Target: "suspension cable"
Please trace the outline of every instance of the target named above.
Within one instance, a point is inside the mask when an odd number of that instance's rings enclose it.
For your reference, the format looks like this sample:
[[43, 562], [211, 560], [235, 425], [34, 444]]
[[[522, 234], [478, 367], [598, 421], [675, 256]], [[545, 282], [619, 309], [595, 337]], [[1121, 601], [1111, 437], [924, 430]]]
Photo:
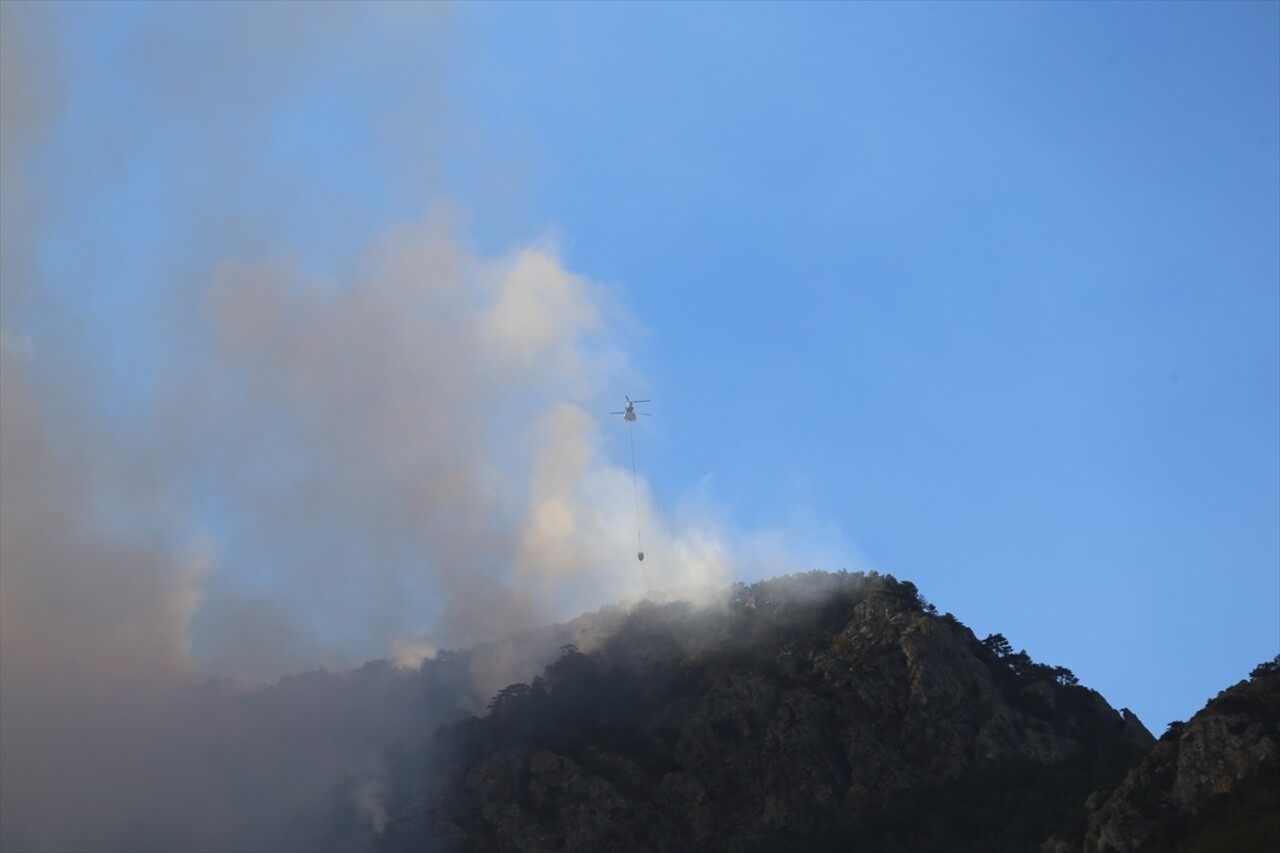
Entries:
[[635, 507], [638, 551], [637, 552], [638, 559], [643, 562], [644, 558], [644, 554], [641, 536], [640, 511], [638, 497], [638, 481], [636, 469], [634, 441], [634, 424], [628, 424], [633, 475], [633, 492], [635, 503]]

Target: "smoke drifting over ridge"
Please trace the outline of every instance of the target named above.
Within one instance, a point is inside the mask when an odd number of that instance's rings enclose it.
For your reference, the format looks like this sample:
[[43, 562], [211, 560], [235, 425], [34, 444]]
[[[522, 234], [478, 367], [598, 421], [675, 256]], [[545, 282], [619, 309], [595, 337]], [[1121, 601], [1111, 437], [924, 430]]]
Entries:
[[[48, 141], [76, 93], [57, 90], [60, 14], [10, 3], [6, 8], [4, 110], [5, 264], [6, 512], [5, 608], [36, 616], [9, 619], [11, 634], [57, 623], [58, 605], [43, 614], [24, 591], [42, 541], [62, 549], [88, 526], [87, 553], [54, 561], [70, 579], [94, 562], [93, 547], [118, 541], [155, 552], [154, 562], [180, 591], [174, 659], [225, 674], [263, 678], [328, 661], [354, 664], [412, 633], [436, 647], [471, 641], [638, 592], [649, 582], [657, 585], [720, 571], [705, 528], [681, 530], [643, 507], [652, 550], [673, 555], [665, 564], [635, 565], [630, 474], [602, 456], [601, 419], [632, 375], [624, 362], [625, 318], [605, 290], [566, 270], [550, 243], [525, 246], [496, 259], [480, 257], [460, 237], [461, 219], [440, 207], [424, 219], [373, 229], [353, 211], [345, 239], [353, 247], [332, 276], [318, 277], [307, 247], [289, 241], [308, 219], [342, 217], [303, 206], [247, 244], [216, 221], [271, 218], [275, 202], [244, 204], [235, 186], [176, 189], [154, 201], [174, 215], [153, 246], [162, 258], [174, 241], [202, 263], [140, 262], [139, 283], [103, 253], [99, 280], [59, 280], [36, 260], [41, 243], [81, 238], [73, 272], [109, 239], [109, 223], [76, 224], [86, 194], [121, 192], [128, 176], [94, 174], [105, 186], [53, 187]], [[174, 123], [224, 127], [168, 154], [171, 167], [259, 177], [268, 154], [226, 140], [267, 138], [273, 104], [325, 78], [321, 56], [372, 60], [378, 38], [353, 35], [351, 11], [344, 6], [268, 57], [260, 31], [285, 32], [298, 22], [276, 10], [260, 19], [213, 13], [213, 50], [181, 50], [184, 34], [163, 13], [141, 41], [168, 45], [127, 95], [172, 106], [176, 81], [193, 81]], [[141, 128], [121, 126], [94, 143], [76, 140], [87, 159], [99, 145], [142, 162], [150, 154]], [[375, 20], [439, 43], [444, 18], [387, 12]], [[405, 72], [416, 85], [407, 106], [415, 114], [432, 105], [434, 62]], [[210, 56], [237, 60], [258, 76], [204, 81]], [[110, 360], [121, 348], [129, 352], [130, 376]], [[144, 583], [162, 597], [169, 583]], [[30, 40], [48, 50], [17, 50]], [[171, 83], [150, 79], [162, 69]]]
[[[378, 739], [359, 749], [300, 740], [292, 752], [273, 738], [293, 715], [315, 719], [315, 709], [298, 704], [242, 721], [253, 730], [227, 733], [228, 708], [183, 700], [184, 682], [201, 671], [268, 679], [346, 655], [346, 662], [402, 648], [415, 632], [434, 648], [488, 639], [664, 585], [723, 579], [722, 545], [706, 528], [673, 528], [645, 501], [644, 520], [654, 559], [643, 576], [633, 556], [634, 514], [629, 473], [602, 458], [598, 420], [586, 408], [623, 366], [598, 289], [566, 271], [548, 248], [527, 248], [498, 263], [478, 259], [461, 247], [444, 221], [398, 228], [371, 250], [359, 278], [333, 287], [306, 280], [282, 263], [225, 262], [214, 271], [204, 295], [210, 345], [197, 361], [194, 380], [163, 401], [152, 435], [112, 437], [74, 386], [36, 386], [41, 349], [5, 342], [2, 359], [3, 464], [0, 598], [6, 846], [158, 847], [209, 843], [230, 848], [277, 842], [272, 815], [323, 814], [331, 780], [353, 777], [359, 805], [377, 818]], [[205, 756], [220, 747], [244, 758], [239, 771], [314, 796], [305, 804], [229, 802]], [[475, 678], [488, 691], [527, 673], [531, 660], [487, 658]], [[217, 519], [204, 523], [191, 482], [201, 482]], [[175, 759], [191, 772], [182, 786], [165, 781]], [[141, 835], [128, 835], [129, 823], [166, 817]], [[228, 565], [231, 553], [253, 564], [252, 574]], [[220, 591], [218, 575], [241, 571]], [[247, 836], [231, 831], [248, 816]], [[38, 783], [40, 767], [59, 769]]]
[[[355, 281], [332, 288], [307, 281], [283, 265], [224, 263], [213, 274], [207, 304], [216, 343], [207, 375], [181, 409], [199, 412], [200, 447], [214, 448], [208, 478], [222, 480], [233, 505], [252, 522], [249, 552], [274, 558], [263, 570], [275, 577], [279, 594], [330, 621], [422, 627], [428, 613], [436, 646], [479, 640], [643, 591], [645, 579], [633, 556], [634, 514], [629, 474], [602, 457], [599, 417], [609, 382], [623, 367], [599, 289], [566, 270], [547, 248], [527, 248], [500, 262], [483, 261], [464, 250], [439, 220], [396, 229], [372, 249]], [[720, 564], [699, 555], [684, 532], [671, 532], [653, 508], [645, 507], [646, 525], [674, 557], [655, 564], [654, 583], [719, 579]]]
[[[751, 539], [727, 530], [704, 494], [664, 512], [640, 480], [640, 511], [648, 560], [637, 564], [631, 470], [607, 454], [609, 428], [624, 449], [623, 425], [602, 421], [624, 392], [648, 394], [626, 356], [635, 329], [614, 291], [570, 271], [551, 242], [518, 241], [499, 254], [473, 249], [461, 214], [439, 202], [426, 215], [370, 213], [370, 200], [387, 187], [410, 187], [387, 208], [414, 210], [445, 193], [431, 183], [455, 110], [439, 95], [449, 19], [432, 8], [331, 6], [302, 13], [289, 6], [193, 7], [194, 20], [156, 6], [89, 56], [67, 30], [119, 22], [115, 8], [2, 4], [0, 98], [0, 836], [0, 849], [312, 849], [337, 801], [378, 820], [382, 750], [430, 725], [417, 680], [391, 668], [289, 680], [270, 689], [202, 680], [212, 674], [248, 683], [390, 655], [405, 663], [656, 590], [721, 582], [744, 549], [787, 550], [769, 533]], [[361, 120], [343, 87], [384, 97], [372, 116], [391, 163], [381, 171], [291, 157], [332, 127], [291, 128], [290, 102], [333, 101]], [[472, 703], [529, 671], [544, 650], [506, 645], [476, 657], [458, 698]]]

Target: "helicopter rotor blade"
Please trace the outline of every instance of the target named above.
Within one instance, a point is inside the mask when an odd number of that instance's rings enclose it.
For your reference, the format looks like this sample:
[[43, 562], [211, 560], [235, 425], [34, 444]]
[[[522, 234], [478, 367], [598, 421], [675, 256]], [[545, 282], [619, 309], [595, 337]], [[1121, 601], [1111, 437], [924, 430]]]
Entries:
[[633, 400], [629, 402], [636, 403], [641, 403], [652, 402], [651, 400], [645, 399], [643, 400]]

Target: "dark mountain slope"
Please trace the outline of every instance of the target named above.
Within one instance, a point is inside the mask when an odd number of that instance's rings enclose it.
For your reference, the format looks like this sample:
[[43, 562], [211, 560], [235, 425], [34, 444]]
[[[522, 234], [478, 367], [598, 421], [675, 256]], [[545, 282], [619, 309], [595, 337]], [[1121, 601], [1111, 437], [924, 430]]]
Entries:
[[1250, 678], [1223, 691], [1185, 724], [1175, 723], [1116, 790], [1100, 792], [1091, 799], [1086, 851], [1125, 853], [1138, 850], [1185, 851], [1273, 851], [1280, 848], [1280, 662], [1279, 658], [1255, 668]]
[[953, 617], [936, 615], [911, 584], [878, 575], [810, 573], [735, 588], [721, 606], [698, 610], [682, 605], [636, 607], [599, 647], [585, 654], [571, 647], [532, 684], [511, 685], [494, 698], [489, 716], [442, 729], [420, 754], [403, 755], [390, 793], [392, 817], [376, 843], [384, 850], [447, 848], [474, 850], [724, 849], [1011, 850], [1033, 848], [1051, 836], [1082, 840], [1085, 797], [1098, 786], [1115, 785], [1153, 739], [1132, 714], [1115, 712], [1098, 694], [1077, 685], [1069, 670], [1036, 664], [997, 635], [981, 642]]

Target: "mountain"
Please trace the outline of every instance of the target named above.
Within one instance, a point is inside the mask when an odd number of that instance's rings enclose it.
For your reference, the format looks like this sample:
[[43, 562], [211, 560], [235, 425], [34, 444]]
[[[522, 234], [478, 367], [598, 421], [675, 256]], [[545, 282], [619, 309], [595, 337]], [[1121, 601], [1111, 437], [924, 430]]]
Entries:
[[643, 604], [611, 619], [610, 629], [585, 650], [569, 644], [540, 677], [504, 688], [490, 703], [488, 715], [443, 727], [421, 747], [394, 755], [385, 797], [389, 819], [371, 842], [382, 851], [437, 849], [484, 850], [966, 850], [1079, 849], [1087, 830], [1085, 802], [1092, 791], [1120, 785], [1127, 771], [1153, 747], [1154, 739], [1132, 712], [1117, 711], [1064, 668], [1035, 663], [997, 634], [981, 640], [950, 614], [939, 615], [911, 583], [875, 573], [811, 573], [733, 587], [720, 602], [706, 607]]
[[1064, 667], [1036, 663], [998, 634], [980, 640], [951, 614], [938, 614], [911, 583], [880, 574], [813, 572], [723, 589], [708, 601], [607, 607], [576, 619], [417, 661], [373, 661], [355, 670], [315, 671], [262, 686], [214, 680], [158, 692], [91, 729], [47, 773], [50, 808], [15, 810], [5, 824], [0, 849], [22, 850], [418, 851], [423, 850], [695, 850], [1040, 851], [1046, 853], [1276, 850], [1280, 841], [1280, 658], [1262, 664], [1156, 742], [1132, 713], [1115, 710]]
[[1172, 723], [1165, 735], [1114, 790], [1101, 791], [1090, 798], [1086, 853], [1126, 853], [1139, 850], [1235, 851], [1280, 849], [1280, 657], [1258, 666], [1248, 678], [1221, 692], [1186, 723]]

